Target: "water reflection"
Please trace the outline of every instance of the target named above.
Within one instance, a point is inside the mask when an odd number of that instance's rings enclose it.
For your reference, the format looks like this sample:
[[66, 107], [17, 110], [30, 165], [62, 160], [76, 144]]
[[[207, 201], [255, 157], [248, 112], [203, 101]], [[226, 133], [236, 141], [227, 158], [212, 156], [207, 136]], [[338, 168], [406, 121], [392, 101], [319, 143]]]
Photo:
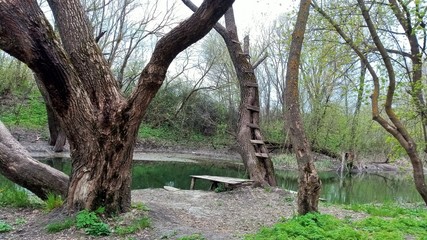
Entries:
[[[410, 175], [401, 175], [394, 173], [384, 173], [348, 175], [341, 178], [337, 172], [323, 172], [319, 174], [323, 184], [321, 196], [329, 202], [346, 204], [357, 203], [390, 202], [388, 201], [407, 202], [418, 202], [423, 201], [415, 189], [413, 181]], [[210, 175], [236, 177], [245, 177], [245, 171], [242, 166], [236, 165], [220, 165], [211, 163], [201, 164], [174, 162], [143, 162], [139, 161], [134, 163], [132, 174], [133, 180], [132, 185], [132, 189], [154, 188], [160, 188], [164, 186], [171, 186], [183, 189], [189, 189], [190, 183], [190, 175]], [[298, 186], [297, 179], [297, 173], [294, 171], [276, 171], [278, 184], [282, 188], [296, 191]], [[72, 170], [68, 159], [55, 158], [45, 160], [46, 163], [68, 174]], [[207, 181], [198, 181], [195, 188], [207, 190], [210, 186]]]

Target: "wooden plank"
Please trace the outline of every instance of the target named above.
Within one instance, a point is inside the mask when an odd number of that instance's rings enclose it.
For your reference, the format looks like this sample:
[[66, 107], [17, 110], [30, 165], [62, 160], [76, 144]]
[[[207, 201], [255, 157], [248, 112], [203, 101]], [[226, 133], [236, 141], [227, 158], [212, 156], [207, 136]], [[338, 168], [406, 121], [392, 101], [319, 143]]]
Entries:
[[255, 153], [255, 156], [262, 158], [269, 158], [269, 155], [266, 153]]
[[248, 122], [247, 126], [254, 129], [259, 129], [259, 126], [257, 124], [249, 123]]
[[252, 139], [249, 141], [253, 144], [260, 144], [260, 145], [264, 144], [264, 141], [262, 140], [256, 140]]
[[256, 106], [248, 105], [246, 105], [246, 108], [249, 110], [256, 112], [260, 112], [260, 108]]
[[238, 184], [246, 182], [251, 182], [254, 180], [246, 179], [237, 178], [227, 177], [218, 176], [202, 175], [191, 175], [192, 179], [202, 179], [220, 183], [233, 184]]

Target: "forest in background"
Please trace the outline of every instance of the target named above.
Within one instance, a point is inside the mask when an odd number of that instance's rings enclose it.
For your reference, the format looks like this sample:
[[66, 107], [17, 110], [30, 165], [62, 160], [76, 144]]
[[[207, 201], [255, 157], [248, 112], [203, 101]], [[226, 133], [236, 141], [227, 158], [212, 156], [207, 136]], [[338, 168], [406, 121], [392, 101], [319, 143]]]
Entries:
[[[373, 88], [369, 75], [364, 76], [363, 68], [359, 59], [343, 42], [332, 28], [328, 28], [324, 18], [312, 10], [308, 25], [301, 61], [300, 103], [307, 136], [313, 147], [339, 156], [343, 152], [354, 151], [359, 158], [377, 158], [381, 161], [386, 159], [393, 160], [406, 155], [394, 138], [386, 133], [372, 118], [369, 96]], [[240, 96], [238, 83], [224, 42], [216, 32], [212, 31], [204, 39], [179, 55], [168, 72], [165, 82], [150, 105], [140, 130], [140, 137], [193, 143], [200, 142], [218, 147], [232, 145], [237, 124]], [[173, 3], [167, 11], [157, 9], [157, 2], [144, 2], [129, 0], [100, 7], [103, 1], [86, 1], [85, 5], [94, 29], [94, 34], [99, 36], [99, 44], [124, 92], [130, 92], [134, 86], [142, 66], [147, 62], [153, 48], [153, 43], [177, 22]], [[251, 38], [250, 52], [251, 62], [256, 63], [260, 60], [255, 70], [259, 85], [261, 110], [261, 128], [267, 141], [283, 145], [289, 141], [284, 126], [283, 101], [284, 83], [291, 32], [296, 14], [296, 10], [282, 14], [278, 19], [261, 27]], [[47, 123], [43, 99], [38, 91], [31, 72], [24, 64], [1, 52], [0, 57], [0, 96], [1, 100], [0, 119], [9, 126], [19, 126], [42, 129]], [[411, 85], [408, 75], [408, 64], [402, 56], [394, 54], [398, 80], [394, 108], [418, 143], [423, 141], [421, 120], [409, 93]], [[358, 44], [369, 46], [360, 17], [343, 3], [327, 9], [342, 12], [337, 20], [346, 24], [347, 31], [352, 32]], [[384, 29], [384, 36], [391, 48], [405, 49], [405, 40], [392, 30], [399, 30], [398, 21], [384, 22], [383, 18], [390, 17], [390, 12], [377, 12], [378, 28]], [[142, 9], [147, 9], [143, 21], [135, 21], [133, 16]], [[383, 71], [381, 64], [375, 64], [379, 71]], [[375, 63], [378, 59], [373, 58], [369, 60]]]

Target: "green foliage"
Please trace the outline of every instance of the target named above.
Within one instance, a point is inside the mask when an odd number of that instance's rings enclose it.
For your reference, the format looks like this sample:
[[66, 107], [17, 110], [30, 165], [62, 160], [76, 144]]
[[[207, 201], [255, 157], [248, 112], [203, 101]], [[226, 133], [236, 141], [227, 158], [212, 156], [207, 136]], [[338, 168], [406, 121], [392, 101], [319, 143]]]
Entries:
[[13, 229], [12, 226], [11, 226], [5, 222], [1, 220], [0, 221], [0, 233], [2, 233], [10, 231]]
[[303, 216], [297, 216], [279, 223], [270, 228], [263, 228], [257, 233], [252, 235], [248, 235], [246, 239], [321, 239], [372, 239], [376, 240], [389, 239], [423, 239], [427, 234], [427, 211], [422, 208], [403, 208], [393, 204], [385, 204], [380, 206], [368, 205], [354, 205], [348, 208], [357, 211], [362, 211], [372, 214], [363, 220], [353, 221], [346, 219], [342, 220], [330, 215], [315, 213], [310, 213]]
[[73, 219], [69, 218], [68, 218], [64, 220], [63, 221], [51, 223], [46, 226], [46, 229], [48, 233], [56, 233], [64, 230], [67, 229], [71, 228], [74, 224], [75, 223]]
[[298, 216], [277, 224], [271, 228], [263, 228], [258, 234], [250, 235], [245, 239], [344, 239], [359, 239], [363, 236], [355, 230], [348, 226], [342, 221], [333, 217], [333, 216], [315, 213], [311, 213], [303, 216]]
[[151, 223], [150, 219], [149, 218], [144, 216], [144, 217], [141, 218], [134, 221], [128, 226], [119, 226], [115, 228], [114, 232], [119, 235], [123, 235], [132, 234], [140, 230], [150, 227]]
[[8, 126], [19, 126], [31, 129], [37, 129], [44, 128], [47, 124], [47, 115], [46, 111], [45, 104], [41, 96], [39, 91], [34, 91], [29, 95], [27, 100], [17, 104], [11, 108], [9, 108], [6, 112], [1, 114], [0, 120], [4, 122]]
[[193, 235], [185, 236], [177, 239], [182, 240], [203, 240], [207, 239], [205, 238], [200, 234], [191, 234]]
[[45, 199], [46, 206], [47, 207], [45, 207], [47, 211], [50, 211], [54, 209], [62, 206], [64, 202], [61, 196], [60, 195], [56, 195], [52, 193], [49, 193], [46, 200]]
[[141, 203], [132, 204], [132, 208], [134, 208], [141, 211], [149, 211], [149, 209], [145, 204], [140, 202]]
[[5, 181], [5, 182], [0, 183], [0, 206], [21, 207], [33, 207], [38, 206], [38, 202], [33, 198], [29, 197], [28, 191], [20, 187], [9, 181]]
[[[94, 212], [86, 210], [81, 210], [76, 216], [76, 226], [79, 230], [80, 229], [84, 228], [86, 234], [94, 236], [110, 235], [111, 231], [108, 225], [108, 224], [105, 223], [101, 221], [96, 212]], [[101, 211], [96, 210], [99, 212]]]

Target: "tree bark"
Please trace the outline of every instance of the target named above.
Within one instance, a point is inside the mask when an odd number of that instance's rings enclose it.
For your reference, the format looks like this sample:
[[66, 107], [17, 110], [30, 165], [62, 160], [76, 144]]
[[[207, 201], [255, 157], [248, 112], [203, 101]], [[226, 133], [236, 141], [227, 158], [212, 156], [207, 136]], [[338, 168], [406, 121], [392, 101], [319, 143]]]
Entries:
[[174, 58], [185, 49], [208, 33], [213, 26], [231, 5], [235, 0], [205, 0], [199, 9], [189, 18], [173, 29], [158, 41], [149, 62], [142, 71], [137, 86], [128, 99], [123, 96], [111, 71], [94, 38], [83, 9], [78, 0], [61, 1], [57, 0], [47, 0], [60, 30], [61, 42], [57, 39], [50, 25], [35, 1], [13, 0], [0, 1], [0, 48], [27, 64], [35, 73], [46, 90], [54, 111], [64, 129], [70, 145], [72, 169], [67, 198], [68, 211], [77, 211], [83, 208], [91, 210], [104, 206], [108, 214], [124, 212], [130, 210], [131, 165], [134, 145], [139, 126], [149, 104], [163, 82], [168, 68]]
[[[260, 129], [260, 109], [258, 85], [253, 66], [249, 61], [249, 47], [242, 49], [238, 36], [232, 6], [225, 14], [225, 19], [226, 29], [218, 23], [213, 28], [221, 35], [225, 42], [239, 81], [241, 101], [240, 101], [238, 126], [237, 133], [237, 140], [239, 147], [239, 152], [251, 180], [258, 182], [263, 186], [276, 186], [277, 184], [275, 177], [274, 168], [273, 164]], [[190, 0], [182, 0], [194, 12], [197, 8]], [[247, 46], [249, 46], [249, 39], [247, 36]]]
[[285, 100], [286, 108], [285, 115], [286, 123], [286, 127], [289, 131], [290, 136], [295, 154], [297, 159], [299, 175], [298, 180], [299, 184], [298, 191], [298, 213], [302, 215], [311, 212], [317, 212], [321, 186], [321, 182], [316, 171], [313, 160], [309, 143], [305, 135], [303, 124], [300, 114], [298, 81], [300, 60], [301, 51], [310, 7], [310, 0], [301, 0], [296, 23], [293, 31], [286, 76]]
[[42, 199], [47, 199], [48, 194], [52, 193], [60, 195], [65, 199], [67, 192], [68, 180], [68, 176], [62, 172], [40, 162], [32, 158], [25, 148], [17, 141], [12, 136], [2, 122], [0, 122], [0, 173], [12, 181], [26, 188]]

